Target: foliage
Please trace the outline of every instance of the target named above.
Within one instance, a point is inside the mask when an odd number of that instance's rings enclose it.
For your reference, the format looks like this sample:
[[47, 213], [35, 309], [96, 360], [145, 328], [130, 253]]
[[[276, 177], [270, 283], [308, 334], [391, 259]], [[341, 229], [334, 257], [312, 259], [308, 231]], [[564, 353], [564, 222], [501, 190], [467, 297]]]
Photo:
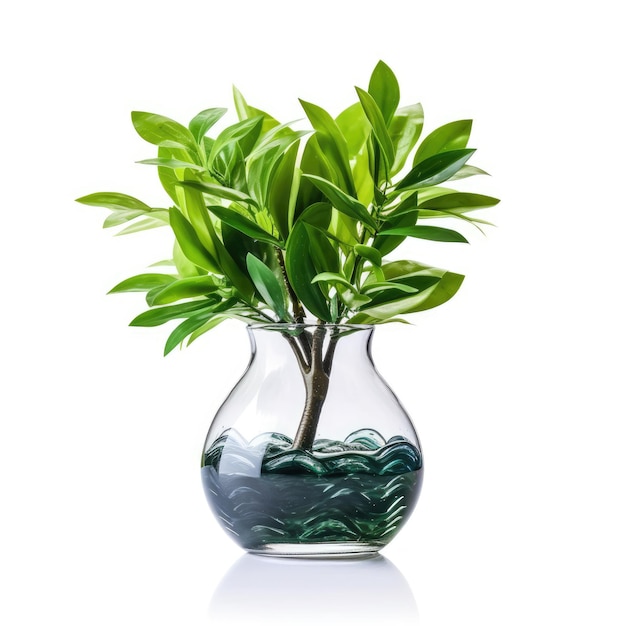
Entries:
[[198, 113], [187, 126], [157, 114], [133, 111], [132, 123], [141, 138], [158, 147], [157, 156], [140, 162], [156, 167], [161, 184], [169, 197], [170, 209], [153, 208], [128, 194], [105, 192], [78, 198], [80, 203], [110, 208], [104, 227], [124, 226], [120, 235], [168, 225], [174, 236], [172, 273], [146, 273], [128, 278], [113, 288], [112, 292], [144, 291], [149, 309], [130, 322], [136, 326], [154, 326], [181, 319], [167, 341], [166, 354], [178, 345], [191, 342], [229, 317], [251, 322], [301, 322], [311, 315], [320, 322], [379, 323], [404, 320], [404, 316], [440, 305], [450, 299], [459, 289], [464, 276], [411, 260], [390, 260], [388, 255], [408, 238], [457, 243], [468, 241], [459, 231], [427, 223], [432, 218], [449, 218], [483, 225], [471, 212], [498, 204], [496, 198], [442, 187], [442, 183], [486, 172], [468, 164], [475, 150], [468, 148], [471, 120], [454, 121], [431, 132], [420, 142], [424, 114], [420, 104], [399, 107], [400, 89], [392, 70], [381, 61], [374, 69], [367, 90], [356, 87], [357, 101], [334, 118], [317, 104], [299, 101], [313, 130], [298, 130], [249, 105], [238, 90], [233, 90], [238, 121], [209, 137], [208, 133], [226, 113], [226, 108], [211, 108]]

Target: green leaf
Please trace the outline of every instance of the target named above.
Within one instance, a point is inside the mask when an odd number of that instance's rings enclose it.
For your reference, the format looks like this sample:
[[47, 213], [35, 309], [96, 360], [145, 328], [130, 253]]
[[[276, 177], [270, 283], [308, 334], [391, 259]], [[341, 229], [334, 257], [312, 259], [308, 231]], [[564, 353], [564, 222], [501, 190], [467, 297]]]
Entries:
[[422, 299], [418, 295], [412, 304], [410, 312], [417, 312], [427, 310], [439, 306], [452, 298], [459, 289], [464, 279], [464, 276], [453, 272], [445, 272], [434, 286], [421, 293]]
[[176, 280], [174, 276], [165, 274], [153, 273], [145, 273], [127, 279], [119, 283], [111, 289], [108, 293], [137, 292], [143, 292], [148, 291], [156, 287], [162, 287], [167, 285]]
[[[159, 180], [163, 188], [176, 205], [178, 202], [178, 195], [180, 191], [178, 184], [179, 180], [174, 169], [166, 167], [158, 167], [157, 169]], [[158, 149], [158, 157], [168, 160], [173, 158], [175, 153], [179, 156], [183, 154], [187, 160], [187, 153], [181, 150], [177, 150], [160, 147]], [[183, 159], [176, 159], [179, 160], [185, 160]]]
[[164, 350], [164, 356], [166, 356], [177, 346], [183, 342], [185, 338], [206, 324], [215, 314], [211, 311], [205, 311], [190, 317], [176, 327], [169, 336], [166, 342]]
[[[402, 276], [380, 283], [368, 283], [367, 287], [362, 290], [371, 297], [371, 307], [377, 306], [387, 303], [395, 303], [399, 300], [403, 300], [412, 295], [422, 292], [436, 284], [441, 280], [441, 275], [411, 275], [407, 276]], [[370, 286], [375, 285], [384, 285], [383, 289], [369, 289]]]
[[348, 289], [356, 294], [359, 293], [356, 287], [349, 282], [345, 277], [338, 273], [332, 272], [323, 272], [318, 274], [312, 279], [311, 283], [316, 283], [320, 282], [327, 283], [333, 285], [340, 285]]
[[133, 124], [137, 132], [143, 139], [152, 144], [169, 148], [181, 148], [187, 150], [193, 154], [197, 155], [197, 145], [193, 136], [189, 130], [177, 122], [169, 118], [156, 114], [138, 111], [133, 111], [131, 115]]
[[244, 193], [235, 189], [212, 183], [187, 180], [178, 182], [180, 185], [198, 190], [211, 196], [223, 199], [255, 205], [257, 204], [251, 197]]
[[425, 210], [462, 212], [475, 210], [492, 207], [498, 204], [500, 200], [496, 198], [479, 194], [458, 192], [442, 195], [422, 202], [418, 202], [418, 207]]
[[131, 196], [125, 194], [113, 192], [98, 192], [78, 198], [76, 202], [92, 206], [98, 206], [114, 210], [130, 210], [142, 212], [149, 212], [153, 209], [141, 201]]
[[190, 334], [187, 343], [188, 347], [192, 343], [199, 337], [214, 328], [227, 319], [232, 316], [226, 314], [216, 314], [211, 317], [208, 320], [205, 324]]
[[[387, 234], [380, 237], [380, 233], [371, 244], [382, 253], [381, 255], [385, 256], [400, 246], [407, 237], [407, 235], [393, 235]], [[417, 219], [417, 212], [404, 214], [394, 221], [398, 228], [414, 226]]]
[[108, 228], [118, 226], [134, 219], [140, 216], [147, 214], [143, 211], [127, 210], [116, 210], [107, 216], [103, 223], [103, 228]]
[[487, 172], [477, 167], [469, 165], [465, 165], [449, 180], [457, 180], [477, 175], [489, 175]]
[[323, 192], [334, 207], [339, 211], [347, 215], [360, 221], [364, 224], [375, 230], [376, 228], [376, 222], [368, 212], [366, 207], [357, 200], [344, 192], [331, 182], [320, 177], [313, 175], [306, 174], [302, 176], [311, 181], [319, 190]]
[[348, 154], [350, 158], [354, 157], [361, 149], [365, 143], [371, 131], [371, 126], [365, 114], [360, 102], [356, 102], [337, 116], [336, 123], [342, 135], [344, 136], [348, 150]]
[[245, 270], [240, 268], [216, 232], [202, 195], [203, 194], [187, 185], [180, 188], [185, 191], [181, 200], [185, 204], [180, 206], [185, 211], [192, 226], [201, 244], [215, 260], [219, 271], [214, 272], [225, 275], [238, 291], [242, 299], [251, 305], [254, 294], [254, 287]]
[[419, 292], [417, 288], [397, 282], [382, 281], [380, 282], [376, 282], [368, 283], [363, 286], [362, 291], [365, 294], [371, 294], [382, 291], [389, 291], [391, 290], [406, 293], [414, 293]]
[[368, 92], [356, 87], [357, 93], [365, 114], [369, 121], [372, 127], [375, 139], [380, 147], [383, 157], [387, 165], [385, 170], [389, 173], [395, 158], [395, 153], [393, 144], [387, 128], [385, 120], [382, 113], [374, 99]]
[[332, 218], [333, 212], [332, 205], [328, 202], [319, 202], [311, 205], [301, 214], [298, 220], [327, 232]]
[[382, 266], [387, 280], [404, 279], [409, 276], [422, 275], [434, 275], [441, 277], [445, 272], [445, 270], [429, 266], [415, 261], [407, 260], [390, 261]]
[[171, 281], [150, 296], [147, 303], [151, 306], [167, 304], [183, 299], [194, 298], [207, 295], [216, 292], [221, 287], [214, 277], [208, 276], [195, 276]]
[[174, 319], [186, 318], [195, 312], [203, 310], [213, 310], [216, 302], [206, 299], [201, 301], [195, 301], [179, 304], [160, 307], [148, 310], [139, 315], [131, 321], [130, 326], [152, 327], [161, 325]]
[[361, 307], [370, 303], [372, 299], [367, 296], [338, 286], [337, 290], [340, 300], [344, 303], [348, 310], [352, 311], [357, 310]]
[[398, 286], [399, 287], [404, 286], [412, 288], [418, 291], [422, 291], [438, 283], [442, 276], [445, 272], [440, 270], [436, 271], [427, 270], [420, 273], [401, 276], [394, 278], [390, 278], [389, 282]]
[[397, 316], [426, 310], [440, 305], [446, 302], [454, 296], [463, 282], [463, 276], [452, 272], [431, 268], [424, 271], [424, 275], [429, 275], [437, 279], [436, 283], [414, 295], [408, 294], [404, 297], [386, 303], [364, 308], [356, 315], [348, 321], [356, 324], [379, 323], [386, 320], [391, 320]]
[[285, 321], [288, 317], [285, 305], [285, 299], [284, 292], [278, 280], [272, 270], [268, 267], [259, 259], [255, 256], [249, 253], [246, 258], [247, 267], [251, 278], [255, 286], [261, 295], [263, 300], [277, 315], [279, 319]]
[[263, 123], [263, 117], [258, 116], [254, 118], [244, 120], [236, 123], [226, 128], [217, 136], [211, 150], [209, 157], [209, 163], [212, 163], [215, 158], [228, 144], [236, 142], [240, 145], [243, 155], [247, 156], [250, 152], [257, 141], [260, 134]]
[[239, 142], [233, 142], [226, 145], [219, 154], [218, 153], [212, 163], [212, 174], [218, 176], [222, 184], [226, 188], [235, 189], [248, 194], [248, 189], [246, 173], [246, 166], [245, 159]]
[[413, 164], [415, 165], [439, 153], [464, 149], [467, 145], [471, 131], [472, 124], [472, 120], [461, 120], [446, 124], [433, 131], [422, 141], [415, 154]]
[[376, 248], [360, 244], [354, 245], [354, 250], [357, 254], [371, 262], [374, 266], [380, 267], [382, 263], [382, 257], [380, 251]]
[[311, 134], [311, 130], [305, 130], [295, 131], [290, 126], [293, 122], [278, 125], [270, 130], [266, 133], [261, 135], [259, 141], [250, 154], [248, 158], [254, 158], [268, 150], [272, 150], [277, 146], [281, 148], [281, 152], [285, 150], [301, 138]]
[[393, 235], [401, 235], [434, 241], [447, 242], [459, 242], [468, 243], [467, 239], [461, 234], [453, 230], [445, 228], [433, 226], [419, 226], [415, 226], [401, 227], [384, 230], [379, 233], [380, 236]]
[[421, 187], [432, 186], [439, 184], [447, 180], [459, 170], [473, 154], [476, 151], [472, 149], [465, 149], [439, 153], [420, 162], [395, 186], [395, 191], [406, 189], [417, 189]]
[[420, 103], [400, 108], [392, 120], [389, 129], [389, 134], [393, 145], [395, 149], [395, 158], [389, 176], [393, 176], [402, 170], [410, 153], [416, 144], [422, 132], [424, 120], [424, 115], [422, 106]]
[[219, 206], [210, 206], [206, 208], [222, 221], [257, 241], [262, 241], [278, 247], [282, 246], [281, 242], [274, 237], [257, 224], [240, 213], [232, 209]]
[[138, 164], [145, 164], [174, 169], [187, 168], [199, 171], [205, 171], [205, 168], [199, 165], [181, 160], [170, 158], [171, 159], [158, 157], [159, 158], [154, 158], [137, 161]]
[[301, 105], [316, 132], [316, 137], [320, 148], [337, 177], [337, 184], [341, 189], [349, 194], [354, 195], [355, 191], [349, 160], [349, 156], [347, 143], [337, 124], [327, 111], [320, 107], [306, 101], [300, 100]]
[[309, 253], [318, 274], [323, 271], [340, 272], [340, 262], [337, 249], [337, 244], [332, 242], [333, 238], [331, 233], [317, 227], [304, 223], [309, 239]]
[[191, 224], [176, 207], [170, 208], [170, 223], [183, 254], [194, 264], [210, 272], [220, 273], [219, 265], [202, 244], [196, 232]]
[[219, 255], [220, 241], [213, 224], [211, 217], [206, 208], [206, 200], [201, 191], [186, 183], [196, 181], [194, 173], [187, 170], [182, 173], [183, 181], [176, 184], [177, 202], [176, 204], [192, 226], [201, 244], [208, 252], [211, 258], [215, 260], [218, 266], [223, 270]]
[[357, 154], [353, 160], [353, 174], [356, 190], [356, 197], [364, 206], [368, 206], [373, 202], [375, 195], [375, 186], [370, 167], [370, 161], [369, 146], [365, 145], [361, 151]]
[[[416, 213], [418, 208], [418, 190], [411, 190], [398, 205], [389, 209], [390, 211], [388, 214], [383, 216], [384, 221], [390, 224], [400, 216], [411, 213]], [[415, 225], [416, 219], [415, 219], [411, 225]], [[442, 189], [440, 188], [432, 188], [435, 189]], [[421, 198], [421, 192], [419, 197]], [[399, 224], [395, 224], [397, 227]]]
[[382, 115], [386, 125], [388, 126], [392, 119], [400, 101], [400, 92], [398, 82], [393, 72], [383, 61], [379, 61], [372, 74], [369, 82], [368, 91], [378, 106]]
[[296, 170], [297, 195], [295, 204], [293, 208], [293, 214], [290, 213], [290, 219], [289, 223], [291, 227], [300, 214], [311, 205], [324, 200], [322, 192], [310, 181], [302, 177], [302, 173], [312, 174], [331, 181], [335, 176], [327, 159], [320, 147], [317, 135], [312, 135], [306, 142], [302, 155], [299, 166]]
[[311, 256], [311, 243], [309, 234], [306, 224], [298, 221], [294, 226], [287, 241], [285, 253], [285, 262], [288, 278], [298, 298], [309, 311], [318, 318], [328, 322], [332, 321], [332, 317], [327, 300], [318, 285], [311, 283], [318, 272]]
[[230, 317], [241, 319], [247, 321], [245, 316], [233, 313], [236, 303], [235, 299], [229, 299], [212, 308], [192, 314], [171, 333], [165, 345], [164, 355], [166, 355], [183, 342], [185, 338], [189, 336], [188, 345], [192, 343], [197, 337], [216, 326], [222, 321]]
[[259, 153], [255, 152], [247, 159], [247, 170], [248, 190], [250, 195], [255, 201], [258, 206], [265, 206], [269, 183], [272, 171], [273, 165], [280, 156], [281, 150], [280, 146], [274, 146], [268, 150], [264, 150]]
[[[231, 256], [233, 260], [242, 273], [248, 274], [246, 259], [248, 253], [251, 253], [266, 262], [275, 255], [273, 246], [253, 239], [238, 230], [221, 221], [221, 239], [225, 248]], [[254, 286], [251, 282], [252, 292], [254, 292]]]
[[213, 125], [222, 118], [227, 111], [227, 108], [209, 108], [198, 113], [191, 121], [188, 128], [199, 145], [204, 136]]
[[178, 275], [182, 277], [192, 277], [204, 274], [205, 271], [200, 268], [187, 259], [187, 258], [181, 250], [179, 242], [174, 240], [172, 259]]
[[[417, 192], [412, 192], [396, 207], [390, 215], [385, 217], [385, 228], [388, 229], [406, 227], [415, 225], [418, 219], [417, 202]], [[382, 237], [378, 236], [374, 239], [372, 246], [379, 250], [383, 257], [398, 247], [406, 238], [406, 236], [391, 236], [387, 235]]]
[[280, 124], [277, 120], [267, 113], [259, 109], [249, 105], [239, 90], [233, 86], [233, 97], [237, 113], [240, 121], [261, 116], [263, 118], [262, 129], [262, 134], [266, 133], [273, 128]]
[[167, 226], [169, 223], [169, 215], [168, 211], [153, 211], [148, 217], [133, 223], [116, 233], [116, 236], [121, 236], [144, 231], [160, 227]]
[[436, 219], [448, 218], [457, 219], [468, 223], [472, 225], [484, 235], [485, 233], [483, 229], [479, 225], [495, 226], [490, 222], [465, 215], [464, 211], [442, 211], [420, 210], [420, 220], [433, 218]]
[[286, 239], [289, 233], [289, 217], [293, 210], [298, 189], [296, 177], [296, 166], [299, 147], [299, 142], [291, 145], [289, 149], [281, 155], [272, 171], [268, 184], [267, 199], [267, 207], [282, 238]]
[[[371, 302], [370, 298], [360, 293], [357, 288], [353, 285], [341, 274], [333, 272], [322, 272], [314, 277], [312, 283], [321, 283], [335, 287], [338, 295], [340, 299], [349, 309], [353, 310]], [[336, 317], [336, 313], [332, 314]]]
[[288, 210], [291, 200], [291, 186], [295, 173], [300, 134], [293, 133], [276, 139], [268, 143], [262, 148], [254, 150], [247, 160], [249, 186], [251, 195], [256, 199], [259, 206], [265, 206], [270, 202], [269, 198], [273, 195], [274, 201], [278, 193], [282, 196], [280, 201], [286, 206], [285, 213], [285, 226], [288, 219]]

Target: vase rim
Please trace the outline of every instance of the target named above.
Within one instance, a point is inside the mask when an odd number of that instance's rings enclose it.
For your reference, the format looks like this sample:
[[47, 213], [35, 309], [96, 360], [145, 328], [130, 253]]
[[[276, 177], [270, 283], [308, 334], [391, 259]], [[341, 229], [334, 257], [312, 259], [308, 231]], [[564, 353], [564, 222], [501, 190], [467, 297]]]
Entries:
[[304, 322], [256, 322], [248, 324], [248, 328], [252, 330], [273, 330], [277, 331], [309, 329], [314, 328], [325, 328], [330, 330], [334, 329], [345, 330], [364, 330], [362, 331], [373, 330], [376, 326], [372, 324], [330, 323]]

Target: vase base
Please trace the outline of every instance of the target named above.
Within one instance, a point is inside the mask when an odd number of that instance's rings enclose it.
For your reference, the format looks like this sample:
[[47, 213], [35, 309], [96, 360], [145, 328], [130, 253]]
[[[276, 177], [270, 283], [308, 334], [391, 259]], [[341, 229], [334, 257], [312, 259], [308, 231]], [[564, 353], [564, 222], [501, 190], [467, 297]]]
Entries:
[[268, 543], [256, 549], [249, 549], [248, 552], [255, 555], [275, 557], [310, 558], [364, 558], [376, 556], [384, 544], [365, 544], [357, 542], [321, 542], [319, 543]]

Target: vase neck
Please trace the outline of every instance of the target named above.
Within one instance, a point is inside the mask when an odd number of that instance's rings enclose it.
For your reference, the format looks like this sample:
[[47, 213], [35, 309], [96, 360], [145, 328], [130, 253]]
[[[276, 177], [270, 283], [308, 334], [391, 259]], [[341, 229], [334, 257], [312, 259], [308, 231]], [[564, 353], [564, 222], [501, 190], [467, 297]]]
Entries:
[[266, 325], [250, 325], [248, 329], [253, 356], [272, 356], [272, 358], [292, 360], [294, 357], [303, 370], [321, 366], [329, 374], [333, 361], [337, 358], [353, 358], [361, 360], [371, 361], [370, 345], [374, 330], [373, 326], [318, 324], [270, 324]]

